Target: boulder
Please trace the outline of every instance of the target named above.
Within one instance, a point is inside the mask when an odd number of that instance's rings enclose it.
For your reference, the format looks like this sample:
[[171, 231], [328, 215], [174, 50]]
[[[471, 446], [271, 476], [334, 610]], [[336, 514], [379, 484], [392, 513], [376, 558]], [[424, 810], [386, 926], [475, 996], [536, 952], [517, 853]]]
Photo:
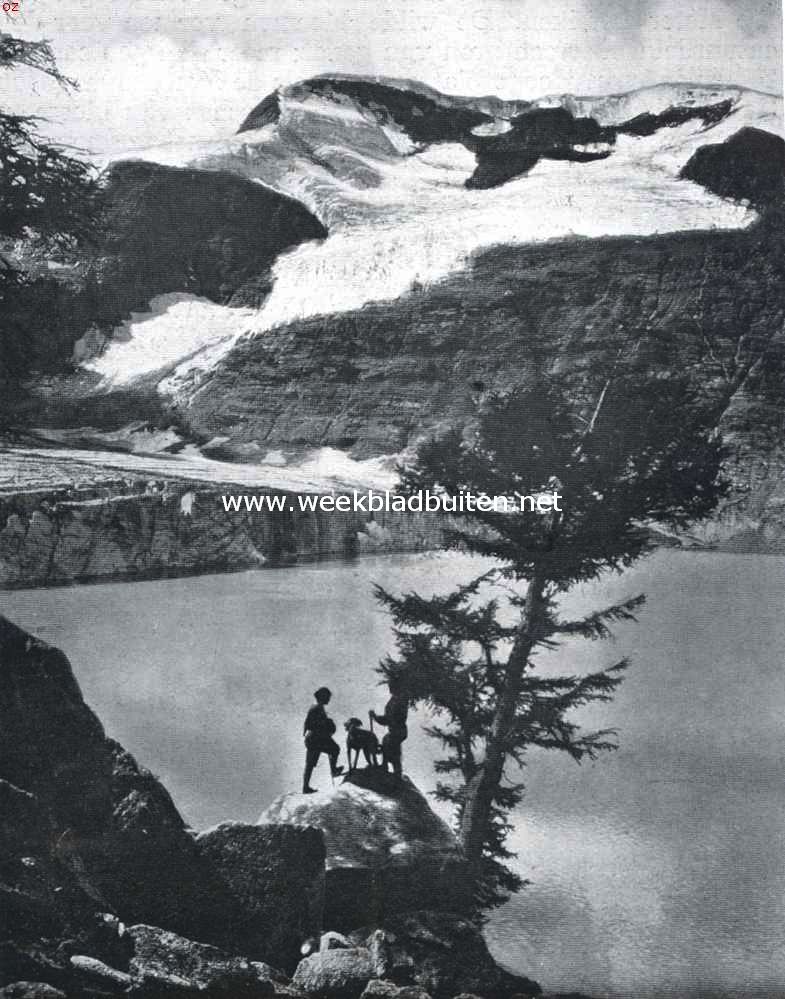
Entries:
[[0, 943], [0, 986], [8, 987], [19, 982], [45, 982], [53, 987], [66, 988], [73, 978], [69, 974], [69, 970], [50, 949], [6, 940]]
[[293, 978], [293, 985], [317, 999], [358, 999], [371, 979], [378, 977], [378, 970], [370, 951], [362, 946], [349, 949], [335, 949], [318, 952], [303, 959], [298, 965]]
[[333, 931], [328, 931], [322, 935], [319, 944], [319, 950], [322, 951], [334, 949], [344, 949], [351, 948], [352, 944], [346, 936], [340, 933]]
[[130, 961], [130, 972], [135, 982], [151, 994], [156, 990], [177, 989], [189, 989], [199, 992], [252, 999], [269, 999], [275, 995], [273, 983], [267, 978], [260, 978], [256, 968], [247, 959], [230, 955], [213, 946], [192, 941], [154, 926], [134, 925], [127, 931], [134, 943], [134, 955]]
[[67, 999], [66, 994], [58, 989], [42, 982], [29, 982], [19, 981], [0, 989], [0, 998], [5, 999]]
[[288, 985], [290, 980], [288, 976], [278, 969], [264, 962], [256, 961], [250, 961], [249, 963], [259, 980], [268, 981], [277, 986], [283, 986]]
[[70, 957], [70, 964], [84, 975], [106, 985], [119, 987], [125, 989], [133, 984], [132, 976], [90, 956], [77, 954]]
[[303, 941], [321, 935], [325, 885], [325, 848], [323, 836], [317, 829], [282, 825], [252, 825], [236, 823], [224, 823], [199, 835], [196, 842], [200, 856], [208, 863], [244, 915], [236, 947], [278, 965], [291, 973], [300, 959]]
[[431, 999], [430, 995], [418, 986], [399, 986], [390, 981], [377, 979], [369, 982], [360, 999]]
[[389, 918], [382, 928], [359, 930], [349, 935], [356, 946], [363, 946], [371, 953], [374, 965], [381, 972], [376, 976], [388, 979], [400, 985], [418, 985], [437, 999], [449, 999], [461, 993], [477, 993], [485, 999], [508, 999], [515, 995], [536, 996], [542, 993], [539, 985], [531, 980], [512, 974], [495, 963], [479, 929], [473, 922], [458, 915], [435, 911], [420, 911]]
[[326, 876], [324, 922], [325, 928], [345, 932], [359, 925], [380, 924], [389, 916], [418, 909], [426, 895], [435, 907], [454, 912], [468, 912], [471, 902], [465, 864], [457, 841], [446, 823], [433, 812], [424, 796], [407, 777], [401, 784], [380, 769], [355, 770], [336, 789], [312, 795], [288, 794], [276, 800], [262, 815], [259, 822], [314, 826], [323, 832], [326, 846]]

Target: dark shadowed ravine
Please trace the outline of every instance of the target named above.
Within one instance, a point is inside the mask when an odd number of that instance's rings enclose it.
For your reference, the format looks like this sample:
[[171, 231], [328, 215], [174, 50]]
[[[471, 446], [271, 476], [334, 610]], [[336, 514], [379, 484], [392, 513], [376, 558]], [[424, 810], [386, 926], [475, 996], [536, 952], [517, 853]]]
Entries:
[[[528, 790], [513, 839], [521, 868], [533, 885], [493, 918], [488, 934], [496, 957], [554, 990], [582, 990], [598, 996], [695, 996], [739, 999], [781, 995], [785, 974], [782, 929], [785, 912], [785, 790], [782, 779], [785, 694], [784, 558], [660, 552], [624, 576], [570, 596], [572, 611], [644, 590], [650, 597], [639, 624], [620, 627], [616, 643], [564, 646], [545, 667], [581, 670], [630, 654], [634, 664], [614, 705], [593, 708], [587, 722], [618, 727], [622, 749], [612, 756], [582, 767], [538, 752], [529, 757]], [[476, 568], [476, 562], [450, 555], [395, 557], [177, 580], [4, 593], [0, 608], [10, 619], [67, 652], [87, 700], [113, 735], [161, 777], [190, 823], [199, 828], [230, 818], [254, 821], [274, 796], [296, 787], [300, 777], [302, 717], [315, 687], [327, 681], [336, 693], [330, 710], [339, 722], [385, 702], [371, 669], [390, 644], [388, 621], [372, 602], [371, 581], [393, 588], [444, 589]], [[407, 770], [421, 787], [433, 787], [432, 744], [414, 725], [407, 746]], [[321, 767], [314, 778], [321, 787], [330, 779]]]

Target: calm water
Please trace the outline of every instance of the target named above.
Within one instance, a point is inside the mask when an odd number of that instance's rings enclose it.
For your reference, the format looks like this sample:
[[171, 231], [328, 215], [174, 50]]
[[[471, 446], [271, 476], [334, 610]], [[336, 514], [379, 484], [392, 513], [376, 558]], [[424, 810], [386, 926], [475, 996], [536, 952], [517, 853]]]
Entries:
[[[488, 937], [497, 956], [554, 990], [580, 989], [601, 995], [755, 996], [785, 996], [785, 790], [782, 765], [785, 740], [785, 559], [663, 552], [618, 579], [570, 595], [571, 613], [644, 590], [650, 597], [639, 624], [619, 628], [616, 643], [571, 643], [542, 663], [545, 669], [585, 670], [631, 654], [635, 663], [614, 703], [585, 711], [586, 722], [619, 728], [621, 750], [583, 767], [544, 751], [532, 753], [526, 775], [528, 791], [513, 834], [520, 869], [534, 884], [493, 918]], [[433, 555], [368, 560], [244, 574], [3, 594], [1, 612], [68, 652], [86, 697], [112, 734], [164, 780], [184, 814], [198, 828], [229, 818], [253, 821], [273, 796], [298, 787], [302, 764], [301, 725], [313, 688], [327, 681], [336, 693], [330, 710], [339, 721], [385, 702], [371, 667], [390, 646], [389, 622], [370, 597], [371, 580], [392, 588], [445, 589], [478, 567], [465, 557]], [[430, 741], [412, 725], [406, 769], [421, 786], [433, 787]], [[315, 778], [324, 787], [328, 781], [324, 761]]]

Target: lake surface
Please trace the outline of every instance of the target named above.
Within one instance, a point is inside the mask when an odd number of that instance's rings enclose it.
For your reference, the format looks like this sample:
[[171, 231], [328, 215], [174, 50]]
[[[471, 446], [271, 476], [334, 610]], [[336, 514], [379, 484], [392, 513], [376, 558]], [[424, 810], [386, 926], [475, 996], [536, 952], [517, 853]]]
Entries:
[[[533, 884], [493, 917], [487, 936], [497, 957], [553, 990], [583, 990], [596, 996], [785, 996], [785, 558], [659, 552], [622, 576], [571, 593], [564, 608], [572, 614], [643, 591], [649, 598], [638, 623], [619, 627], [615, 643], [570, 642], [543, 659], [543, 670], [581, 672], [630, 655], [634, 662], [614, 703], [584, 710], [581, 721], [619, 729], [620, 751], [581, 766], [552, 752], [534, 751], [526, 769], [527, 790], [512, 839], [520, 870]], [[188, 821], [201, 828], [229, 818], [253, 821], [274, 796], [299, 787], [302, 765], [302, 721], [315, 688], [326, 682], [335, 691], [330, 713], [339, 721], [385, 703], [372, 668], [392, 645], [388, 618], [372, 601], [372, 580], [394, 589], [444, 590], [478, 570], [478, 560], [445, 554], [395, 557], [175, 580], [0, 594], [1, 613], [67, 651], [85, 695], [111, 734], [163, 779]], [[421, 787], [433, 788], [433, 744], [414, 724], [406, 748], [406, 770]], [[330, 783], [324, 759], [314, 777], [318, 787]]]

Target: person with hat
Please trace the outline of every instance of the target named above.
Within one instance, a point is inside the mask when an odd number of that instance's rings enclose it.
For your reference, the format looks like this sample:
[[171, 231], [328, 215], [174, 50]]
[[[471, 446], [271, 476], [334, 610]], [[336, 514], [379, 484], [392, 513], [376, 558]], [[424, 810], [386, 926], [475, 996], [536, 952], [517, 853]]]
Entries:
[[306, 749], [306, 761], [303, 782], [303, 794], [317, 793], [310, 785], [311, 776], [322, 752], [329, 756], [332, 777], [342, 774], [344, 768], [336, 764], [341, 751], [338, 744], [332, 737], [336, 731], [336, 724], [327, 716], [326, 707], [332, 696], [331, 691], [326, 687], [321, 687], [313, 694], [316, 702], [309, 710], [304, 724], [304, 733]]

